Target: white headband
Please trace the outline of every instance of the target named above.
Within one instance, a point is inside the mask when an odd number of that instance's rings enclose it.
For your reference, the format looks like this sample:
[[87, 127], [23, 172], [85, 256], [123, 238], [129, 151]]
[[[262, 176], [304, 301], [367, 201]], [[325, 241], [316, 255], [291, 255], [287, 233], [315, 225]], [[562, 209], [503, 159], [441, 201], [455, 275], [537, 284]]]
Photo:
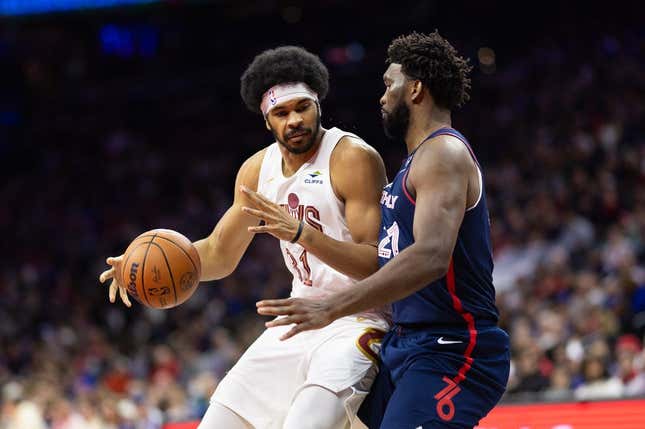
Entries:
[[274, 86], [264, 93], [260, 108], [265, 118], [273, 108], [279, 104], [298, 98], [305, 98], [313, 100], [317, 102], [318, 98], [317, 93], [312, 90], [305, 84], [301, 82], [297, 82], [293, 83], [279, 84]]

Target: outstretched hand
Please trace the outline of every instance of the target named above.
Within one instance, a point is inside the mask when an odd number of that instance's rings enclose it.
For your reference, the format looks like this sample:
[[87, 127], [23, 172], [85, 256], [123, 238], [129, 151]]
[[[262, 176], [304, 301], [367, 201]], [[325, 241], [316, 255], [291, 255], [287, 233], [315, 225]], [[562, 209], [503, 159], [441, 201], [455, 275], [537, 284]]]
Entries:
[[250, 200], [254, 207], [241, 207], [244, 212], [264, 221], [263, 225], [248, 227], [248, 231], [256, 233], [268, 233], [281, 240], [290, 241], [296, 236], [299, 228], [299, 220], [293, 217], [279, 205], [269, 200], [259, 193], [255, 192], [247, 187], [242, 185], [240, 189]]
[[319, 329], [328, 325], [336, 319], [333, 313], [331, 304], [325, 299], [288, 298], [290, 299], [266, 300], [260, 301], [256, 303], [258, 313], [262, 315], [275, 316], [284, 316], [265, 323], [266, 328], [295, 324], [295, 326], [280, 338], [282, 341], [292, 337], [301, 332], [309, 330]]
[[106, 263], [112, 267], [101, 273], [98, 280], [102, 283], [112, 278], [109, 288], [109, 300], [112, 304], [115, 302], [117, 290], [123, 303], [128, 307], [132, 305], [129, 299], [127, 291], [120, 275], [117, 274], [121, 272], [121, 266], [123, 259], [123, 255], [116, 257], [107, 257]]

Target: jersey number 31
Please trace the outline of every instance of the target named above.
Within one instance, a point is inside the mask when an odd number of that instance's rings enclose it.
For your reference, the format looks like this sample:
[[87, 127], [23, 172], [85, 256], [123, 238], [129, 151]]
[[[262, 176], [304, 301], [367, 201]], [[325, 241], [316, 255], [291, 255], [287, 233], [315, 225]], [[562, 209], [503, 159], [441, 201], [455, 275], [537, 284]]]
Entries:
[[[302, 253], [298, 259], [288, 250], [290, 249], [285, 248], [286, 252], [290, 259], [292, 264], [293, 268], [297, 271], [299, 279], [305, 286], [313, 286], [311, 278], [311, 270], [308, 262], [307, 255], [307, 251], [303, 249]], [[299, 266], [298, 262], [302, 263], [302, 271]]]

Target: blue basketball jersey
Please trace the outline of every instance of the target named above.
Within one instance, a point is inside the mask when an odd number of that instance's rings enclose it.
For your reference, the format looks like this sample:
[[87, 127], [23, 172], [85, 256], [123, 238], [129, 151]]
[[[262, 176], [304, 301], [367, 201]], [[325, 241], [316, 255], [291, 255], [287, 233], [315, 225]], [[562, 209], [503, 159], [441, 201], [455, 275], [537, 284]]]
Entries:
[[[493, 262], [490, 235], [489, 217], [481, 169], [465, 137], [454, 129], [446, 127], [438, 130], [427, 137], [422, 144], [432, 144], [432, 139], [442, 135], [447, 135], [457, 138], [466, 145], [478, 167], [480, 175], [481, 194], [476, 204], [466, 210], [458, 235], [447, 275], [431, 283], [415, 293], [392, 304], [393, 318], [394, 323], [401, 326], [458, 327], [472, 329], [476, 326], [495, 325], [499, 317], [495, 302], [495, 293], [492, 281]], [[383, 266], [407, 247], [414, 243], [413, 230], [415, 203], [406, 186], [407, 177], [417, 148], [405, 159], [401, 168], [393, 181], [384, 188], [381, 200], [382, 222], [378, 248], [379, 264]]]

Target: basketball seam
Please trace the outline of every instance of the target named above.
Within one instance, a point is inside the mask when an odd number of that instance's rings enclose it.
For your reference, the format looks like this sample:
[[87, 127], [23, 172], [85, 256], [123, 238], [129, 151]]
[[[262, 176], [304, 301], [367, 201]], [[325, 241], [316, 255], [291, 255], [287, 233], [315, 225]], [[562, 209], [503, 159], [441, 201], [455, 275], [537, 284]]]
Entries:
[[138, 236], [135, 240], [136, 240], [147, 237], [153, 237], [153, 238], [157, 235], [155, 234], [145, 234], [147, 235], [142, 235]]
[[143, 292], [144, 292], [144, 296], [148, 304], [148, 306], [152, 306], [147, 296], [147, 295], [145, 287], [145, 265], [147, 257], [147, 255], [155, 237], [156, 237], [156, 233], [148, 244], [148, 248], [146, 250], [143, 258], [141, 283]]
[[155, 235], [155, 238], [159, 238], [168, 241], [174, 245], [186, 255], [190, 261], [196, 273], [198, 272], [197, 268], [189, 253], [184, 250], [180, 245], [172, 240], [162, 236], [159, 236]]
[[173, 274], [168, 260], [163, 249], [160, 245], [156, 243], [151, 243], [154, 245], [161, 251], [162, 255], [163, 256], [167, 266], [169, 274], [170, 275], [173, 287], [173, 292], [175, 297], [175, 301], [174, 304], [176, 305], [178, 300], [177, 297], [176, 288]]

